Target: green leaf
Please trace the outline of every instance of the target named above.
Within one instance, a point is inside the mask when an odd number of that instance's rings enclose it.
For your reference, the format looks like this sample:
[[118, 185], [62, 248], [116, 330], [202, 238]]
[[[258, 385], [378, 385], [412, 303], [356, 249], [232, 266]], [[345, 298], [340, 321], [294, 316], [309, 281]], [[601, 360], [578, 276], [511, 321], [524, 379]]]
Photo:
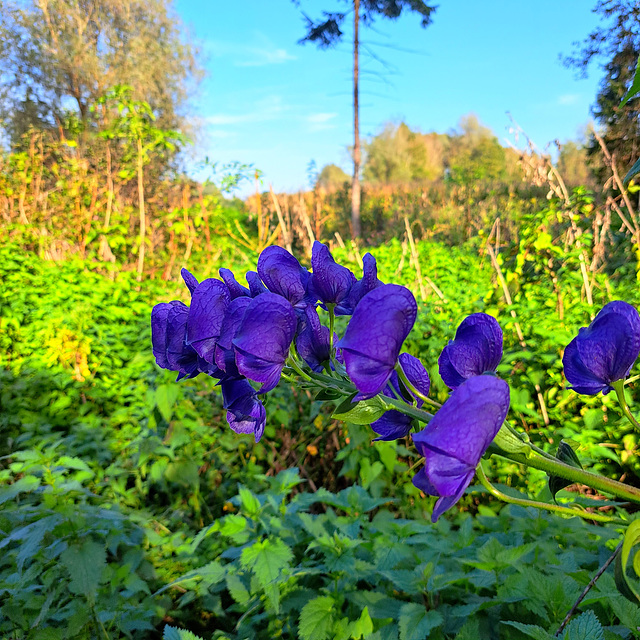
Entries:
[[633, 177], [639, 173], [640, 173], [640, 159], [638, 159], [632, 166], [625, 176], [623, 180], [623, 186], [626, 187]]
[[62, 563], [68, 571], [70, 578], [69, 588], [72, 593], [85, 596], [90, 602], [94, 604], [100, 582], [103, 577], [103, 571], [106, 567], [106, 553], [104, 545], [98, 543], [92, 540], [87, 540], [81, 545], [74, 545], [67, 548], [60, 557]]
[[605, 640], [604, 630], [593, 611], [587, 610], [581, 615], [570, 622], [563, 636], [563, 640]]
[[227, 575], [226, 580], [227, 588], [230, 594], [235, 601], [242, 605], [246, 605], [250, 599], [250, 595], [245, 585], [242, 581], [239, 576], [235, 574]]
[[635, 587], [627, 572], [629, 557], [634, 546], [640, 542], [640, 519], [632, 521], [626, 530], [621, 551], [616, 557], [615, 570], [615, 582], [618, 589], [623, 596], [637, 605], [640, 601], [640, 597], [636, 583]]
[[332, 418], [360, 425], [368, 425], [377, 420], [390, 408], [380, 395], [368, 400], [361, 401], [354, 403], [352, 401], [353, 396], [347, 399], [340, 404], [333, 413]]
[[[576, 468], [583, 469], [582, 465], [575, 452], [568, 442], [561, 440], [555, 457], [562, 462]], [[548, 481], [548, 486], [552, 496], [555, 499], [557, 492], [574, 483], [571, 481], [554, 475], [550, 475]]]
[[431, 630], [441, 625], [443, 621], [443, 616], [436, 610], [426, 611], [424, 606], [414, 603], [407, 603], [401, 607], [399, 621], [400, 640], [424, 640], [429, 634]]
[[633, 81], [631, 86], [628, 91], [623, 98], [619, 106], [620, 107], [624, 106], [627, 102], [636, 96], [640, 91], [640, 56], [639, 56]]
[[367, 607], [365, 607], [362, 612], [360, 618], [350, 624], [351, 637], [357, 640], [361, 638], [367, 638], [373, 631], [373, 624]]
[[331, 401], [339, 399], [344, 397], [344, 395], [338, 391], [333, 389], [321, 389], [316, 395], [314, 399], [316, 401]]
[[7, 487], [0, 488], [0, 505], [7, 501], [12, 500], [20, 493], [34, 491], [40, 484], [40, 479], [34, 476], [25, 476]]
[[241, 503], [243, 508], [249, 515], [254, 516], [259, 512], [260, 508], [260, 503], [258, 499], [252, 494], [250, 490], [245, 487], [240, 486], [239, 489], [239, 495]]
[[163, 636], [163, 640], [203, 640], [203, 639], [189, 631], [172, 627], [166, 625], [164, 629]]
[[555, 640], [554, 636], [550, 634], [543, 628], [537, 625], [520, 623], [511, 621], [501, 621], [505, 624], [514, 627], [526, 635], [535, 640]]
[[179, 395], [179, 386], [175, 384], [165, 384], [160, 386], [156, 389], [155, 398], [156, 405], [160, 413], [166, 422], [170, 422], [173, 412], [173, 407]]
[[300, 615], [298, 632], [300, 640], [327, 640], [333, 636], [333, 629], [336, 610], [334, 607], [335, 603], [332, 597], [328, 596], [319, 596], [305, 604], [301, 611]]

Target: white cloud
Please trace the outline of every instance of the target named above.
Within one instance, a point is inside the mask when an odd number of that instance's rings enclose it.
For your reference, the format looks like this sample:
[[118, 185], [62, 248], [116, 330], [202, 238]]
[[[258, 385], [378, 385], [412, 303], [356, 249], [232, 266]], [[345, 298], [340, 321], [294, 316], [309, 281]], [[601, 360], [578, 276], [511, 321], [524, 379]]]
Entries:
[[254, 32], [253, 42], [243, 43], [213, 40], [208, 40], [205, 44], [205, 50], [214, 57], [233, 58], [233, 65], [239, 67], [258, 67], [283, 63], [297, 59], [284, 48], [276, 46], [266, 35], [259, 32]]
[[281, 115], [288, 110], [287, 106], [283, 104], [280, 96], [274, 95], [266, 98], [257, 102], [252, 110], [241, 113], [220, 113], [209, 115], [203, 119], [207, 124], [215, 126], [229, 126], [263, 122], [275, 120]]
[[297, 58], [290, 54], [284, 49], [265, 49], [251, 48], [246, 50], [246, 53], [250, 55], [252, 59], [244, 61], [239, 61], [235, 63], [235, 66], [246, 67], [253, 67], [264, 66], [274, 64], [280, 64]]
[[568, 106], [576, 104], [580, 100], [581, 96], [580, 94], [564, 94], [559, 97], [557, 101], [558, 105], [563, 106]]
[[310, 125], [309, 129], [313, 132], [336, 128], [335, 127], [336, 125], [330, 122], [339, 115], [335, 113], [320, 112], [307, 115], [304, 120]]

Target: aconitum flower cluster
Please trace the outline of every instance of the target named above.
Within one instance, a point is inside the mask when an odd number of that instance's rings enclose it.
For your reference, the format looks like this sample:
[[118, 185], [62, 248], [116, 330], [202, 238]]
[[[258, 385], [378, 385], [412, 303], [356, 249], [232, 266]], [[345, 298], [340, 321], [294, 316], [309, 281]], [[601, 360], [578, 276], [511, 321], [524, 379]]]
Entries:
[[[190, 307], [177, 300], [156, 305], [151, 316], [153, 350], [158, 366], [178, 372], [178, 379], [203, 373], [219, 380], [229, 427], [240, 434], [252, 433], [258, 443], [264, 432], [267, 417], [262, 396], [277, 387], [283, 373], [318, 388], [332, 388], [356, 406], [373, 402], [382, 408], [370, 425], [378, 441], [409, 437], [414, 429], [423, 427], [411, 437], [425, 460], [424, 466], [414, 478], [414, 484], [427, 494], [438, 496], [434, 520], [459, 499], [473, 478], [476, 467], [505, 420], [509, 405], [509, 386], [494, 375], [502, 355], [502, 333], [495, 319], [485, 314], [473, 314], [462, 322], [453, 340], [445, 348], [439, 360], [441, 377], [455, 391], [434, 417], [423, 409], [431, 388], [428, 372], [420, 359], [401, 351], [418, 315], [418, 306], [412, 293], [403, 286], [382, 283], [378, 278], [376, 260], [368, 253], [363, 258], [363, 276], [358, 280], [348, 268], [336, 263], [328, 248], [317, 241], [312, 248], [311, 272], [301, 265], [295, 257], [279, 246], [267, 247], [258, 258], [257, 271], [246, 273], [247, 287], [239, 283], [230, 269], [220, 269], [220, 279], [210, 278], [200, 282], [184, 269], [182, 274], [191, 295]], [[332, 332], [337, 315], [349, 318], [342, 336]], [[329, 328], [321, 320], [329, 318]]]

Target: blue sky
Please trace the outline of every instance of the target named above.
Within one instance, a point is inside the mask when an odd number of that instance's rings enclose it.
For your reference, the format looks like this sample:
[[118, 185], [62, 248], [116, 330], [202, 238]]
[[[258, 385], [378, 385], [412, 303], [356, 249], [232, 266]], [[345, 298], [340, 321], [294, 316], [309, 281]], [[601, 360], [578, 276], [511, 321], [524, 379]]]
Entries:
[[[575, 72], [562, 66], [558, 55], [571, 53], [573, 42], [582, 40], [597, 23], [590, 0], [493, 0], [481, 3], [474, 0], [440, 0], [431, 25], [422, 30], [418, 15], [408, 14], [393, 22], [380, 20], [362, 32], [363, 44], [388, 65], [383, 67], [364, 49], [362, 53], [361, 108], [361, 135], [366, 138], [380, 131], [385, 122], [403, 120], [414, 130], [446, 132], [454, 128], [461, 116], [473, 111], [505, 143], [510, 136], [507, 110], [540, 148], [555, 140], [575, 139], [590, 120], [590, 110], [601, 74], [599, 67], [592, 68], [587, 79], [577, 79]], [[311, 44], [296, 44], [305, 33], [301, 10], [315, 17], [323, 11], [347, 6], [338, 0], [302, 0], [300, 9], [289, 0], [246, 0], [237, 3], [206, 0], [175, 0], [175, 8], [204, 51], [207, 73], [194, 107], [202, 129], [196, 155], [220, 162], [238, 161], [252, 164], [263, 172], [265, 186], [271, 183], [277, 191], [293, 191], [308, 185], [307, 168], [313, 159], [318, 167], [334, 162], [349, 172], [348, 145], [352, 143], [351, 27], [345, 31], [345, 42], [332, 50], [321, 50]]]

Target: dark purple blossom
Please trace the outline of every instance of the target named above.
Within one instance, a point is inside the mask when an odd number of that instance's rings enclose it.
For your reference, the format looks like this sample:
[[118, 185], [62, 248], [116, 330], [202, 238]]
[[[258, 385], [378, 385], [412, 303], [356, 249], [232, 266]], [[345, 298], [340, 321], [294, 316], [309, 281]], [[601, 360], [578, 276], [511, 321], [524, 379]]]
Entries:
[[[375, 259], [370, 253], [366, 253], [363, 257], [363, 277], [355, 283], [351, 288], [346, 306], [350, 308], [352, 314], [361, 299], [369, 292], [385, 284], [377, 278], [377, 264]], [[339, 312], [337, 315], [341, 315]]]
[[191, 294], [194, 292], [198, 285], [198, 280], [185, 268], [181, 268], [181, 275], [183, 279]]
[[565, 375], [574, 390], [579, 394], [594, 395], [601, 391], [606, 394], [612, 390], [612, 383], [627, 377], [640, 352], [640, 317], [634, 307], [624, 301], [614, 301], [604, 306], [588, 327], [580, 329], [578, 334], [565, 349], [563, 360]]
[[259, 295], [268, 291], [268, 290], [262, 282], [257, 272], [255, 271], [249, 271], [246, 275], [246, 279], [248, 283], [251, 297], [253, 298]]
[[413, 478], [414, 485], [427, 494], [439, 497], [432, 514], [432, 522], [458, 501], [472, 480], [479, 461], [499, 431], [508, 413], [510, 398], [508, 383], [494, 376], [476, 376], [465, 381], [456, 389], [423, 430], [412, 437], [418, 451], [425, 457], [425, 466]]
[[266, 412], [264, 406], [257, 396], [256, 392], [245, 378], [232, 378], [222, 381], [221, 385], [223, 396], [223, 405], [227, 412], [227, 421], [232, 430], [240, 434], [254, 433], [255, 443], [259, 442], [263, 434], [266, 422]]
[[[407, 415], [396, 410], [391, 410], [384, 413], [381, 418], [371, 424], [371, 428], [381, 436], [374, 440], [389, 441], [404, 437], [410, 432], [412, 425], [412, 419]], [[428, 373], [418, 358], [405, 353], [399, 355], [399, 362], [410, 383], [423, 395], [428, 395], [430, 387], [430, 381]], [[382, 393], [389, 397], [397, 397], [388, 386], [392, 385], [396, 392], [410, 402], [415, 399], [418, 408], [422, 407], [424, 401], [402, 386], [398, 378], [398, 374], [394, 371], [387, 386]]]
[[297, 352], [314, 371], [319, 372], [323, 371], [323, 363], [330, 360], [330, 350], [329, 329], [321, 324], [317, 311], [312, 305], [308, 305], [299, 323], [302, 327], [299, 331], [296, 341]]
[[235, 352], [233, 349], [232, 342], [239, 328], [247, 308], [251, 302], [251, 298], [244, 297], [240, 297], [231, 301], [227, 309], [221, 326], [220, 335], [215, 348], [215, 361], [220, 370], [224, 371], [229, 376], [239, 376], [236, 366], [235, 361]]
[[186, 339], [187, 344], [191, 345], [202, 359], [210, 363], [214, 362], [215, 345], [219, 337], [223, 319], [230, 300], [229, 288], [224, 283], [216, 279], [206, 279], [196, 287], [192, 295], [191, 305], [188, 316]]
[[498, 322], [490, 315], [483, 313], [476, 313], [470, 315], [462, 321], [456, 332], [455, 339], [449, 342], [443, 350], [438, 361], [440, 374], [446, 385], [453, 389], [458, 388], [466, 379], [488, 372], [495, 372], [502, 357], [503, 343], [503, 334]]
[[236, 355], [236, 363], [239, 373], [252, 380], [262, 383], [261, 393], [265, 393], [276, 387], [288, 355], [290, 346], [295, 334], [297, 323], [296, 314], [290, 303], [282, 297], [273, 293], [266, 293], [252, 299], [247, 307], [236, 335], [232, 342]]
[[344, 336], [338, 346], [342, 350], [347, 373], [360, 393], [358, 399], [370, 398], [382, 391], [390, 378], [398, 359], [401, 347], [414, 324], [417, 313], [417, 305], [413, 294], [403, 286], [388, 284], [379, 287], [366, 294], [358, 304], [350, 321]]
[[352, 286], [357, 281], [349, 269], [336, 263], [328, 248], [316, 240], [313, 245], [311, 263], [313, 271], [310, 282], [310, 289], [315, 297], [326, 304], [336, 305], [336, 313], [339, 315], [352, 313], [352, 309], [345, 305]]
[[308, 271], [301, 266], [296, 258], [283, 248], [276, 246], [270, 246], [263, 250], [258, 259], [257, 270], [261, 280], [266, 286], [268, 290], [285, 298], [295, 307], [302, 308], [309, 302], [307, 292], [310, 275]]
[[236, 298], [245, 296], [249, 297], [251, 295], [249, 289], [238, 283], [232, 271], [226, 268], [220, 268], [219, 273], [222, 279], [227, 286], [229, 290], [231, 300]]

